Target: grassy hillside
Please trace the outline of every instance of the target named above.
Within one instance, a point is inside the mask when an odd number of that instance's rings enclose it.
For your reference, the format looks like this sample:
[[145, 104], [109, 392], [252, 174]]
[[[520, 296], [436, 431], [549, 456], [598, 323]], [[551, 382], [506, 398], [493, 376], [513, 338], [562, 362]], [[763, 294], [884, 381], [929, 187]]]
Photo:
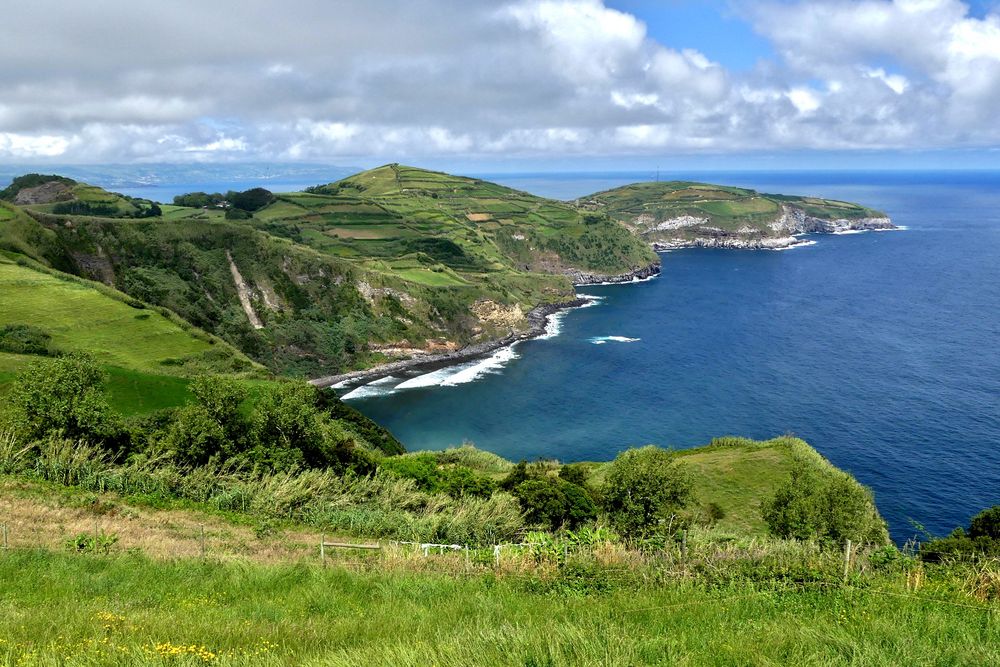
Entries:
[[[809, 228], [821, 224], [814, 221], [842, 221], [840, 225], [870, 224], [863, 221], [873, 218], [885, 218], [885, 214], [857, 204], [820, 198], [766, 194], [748, 189], [691, 182], [674, 181], [637, 183], [593, 194], [576, 201], [583, 209], [605, 213], [651, 242], [690, 241], [699, 238], [730, 237], [749, 240], [776, 238], [803, 231], [825, 231]], [[789, 211], [814, 220], [803, 223], [806, 229], [796, 229], [787, 217]]]
[[344, 254], [394, 258], [422, 252], [456, 270], [477, 273], [516, 267], [548, 273], [573, 268], [596, 273], [617, 274], [655, 262], [656, 257], [603, 216], [586, 214], [569, 205], [479, 180], [393, 164], [357, 174], [332, 184], [312, 189], [311, 196], [287, 197], [277, 205], [272, 218], [302, 217], [302, 209], [311, 210], [321, 219], [315, 229], [345, 247]]
[[[763, 441], [734, 437], [715, 438], [709, 445], [675, 451], [676, 456], [691, 474], [694, 488], [693, 512], [702, 516], [711, 505], [722, 509], [722, 517], [713, 522], [713, 528], [721, 533], [766, 536], [767, 530], [761, 515], [761, 501], [774, 495], [779, 486], [787, 480], [796, 464], [804, 464], [821, 478], [841, 478], [847, 475], [835, 467], [805, 441], [794, 437], [785, 436]], [[411, 452], [404, 457], [432, 456], [443, 467], [463, 465], [496, 479], [503, 479], [513, 464], [491, 453], [467, 446], [433, 452]], [[588, 483], [598, 489], [604, 484], [610, 462], [585, 462], [578, 464], [585, 472]], [[532, 465], [544, 467], [549, 475], [557, 475], [561, 464], [543, 461]]]
[[57, 177], [26, 176], [4, 191], [8, 200], [31, 203], [0, 205], [0, 246], [68, 272], [101, 281], [144, 301], [168, 308], [197, 326], [218, 335], [278, 373], [319, 376], [364, 367], [425, 351], [441, 351], [507, 335], [529, 325], [524, 314], [537, 305], [573, 299], [572, 282], [562, 273], [572, 270], [618, 275], [657, 260], [646, 246], [603, 216], [581, 213], [572, 207], [475, 180], [391, 165], [304, 193], [284, 194], [246, 220], [226, 220], [222, 210], [164, 206], [159, 216], [134, 219], [119, 211], [98, 215], [56, 212], [59, 202], [79, 201], [111, 206], [116, 195]]
[[64, 352], [86, 352], [105, 365], [159, 375], [189, 375], [193, 372], [236, 372], [253, 370], [253, 365], [244, 355], [222, 342], [167, 314], [105, 287], [66, 275], [34, 268], [0, 255], [0, 325], [26, 324], [45, 332], [54, 350]]
[[[109, 374], [107, 389], [114, 403], [125, 414], [142, 413], [183, 403], [190, 397], [186, 390], [187, 378], [200, 373], [218, 373], [244, 375], [262, 374], [263, 369], [226, 343], [193, 327], [171, 313], [149, 307], [108, 287], [47, 269], [42, 266], [0, 255], [0, 396], [5, 392], [5, 386], [38, 355], [79, 352], [93, 356]], [[19, 334], [20, 339], [27, 333], [40, 346], [27, 355], [10, 338]]]
[[159, 207], [147, 200], [136, 199], [107, 191], [101, 188], [56, 175], [29, 174], [15, 178], [9, 186], [0, 192], [0, 199], [30, 208], [37, 211], [52, 213], [69, 213], [115, 217], [150, 217], [158, 214]]

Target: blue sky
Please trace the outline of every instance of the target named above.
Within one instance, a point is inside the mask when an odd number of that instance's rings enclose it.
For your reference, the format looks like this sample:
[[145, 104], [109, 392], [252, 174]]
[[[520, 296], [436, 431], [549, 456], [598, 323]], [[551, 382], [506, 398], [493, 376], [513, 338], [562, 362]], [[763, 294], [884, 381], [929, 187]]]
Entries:
[[[20, 28], [0, 44], [0, 164], [315, 163], [368, 166], [393, 161], [477, 170], [655, 168], [656, 164], [694, 168], [1000, 168], [1000, 15], [997, 0], [502, 0], [368, 0], [364, 3], [288, 0], [277, 14], [268, 0], [242, 0], [238, 13], [229, 4], [182, 0], [153, 4], [106, 0], [100, 13], [77, 3], [38, 0], [5, 8], [5, 19]], [[148, 39], [151, 33], [172, 35], [170, 40]]]
[[609, 7], [633, 14], [646, 23], [650, 38], [679, 49], [685, 48], [698, 49], [709, 58], [730, 69], [738, 71], [750, 69], [761, 59], [774, 58], [775, 54], [769, 42], [754, 31], [753, 27], [739, 16], [739, 12], [724, 1], [714, 0], [699, 1], [687, 0], [614, 0], [605, 4]]

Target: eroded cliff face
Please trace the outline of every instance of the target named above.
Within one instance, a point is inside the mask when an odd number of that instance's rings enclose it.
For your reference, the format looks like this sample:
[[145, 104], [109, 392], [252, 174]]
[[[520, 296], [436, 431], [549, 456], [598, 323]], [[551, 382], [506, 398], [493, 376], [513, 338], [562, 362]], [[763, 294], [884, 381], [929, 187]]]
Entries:
[[811, 216], [801, 209], [783, 205], [781, 215], [771, 222], [763, 225], [745, 225], [734, 230], [713, 226], [708, 218], [700, 218], [687, 215], [660, 221], [649, 215], [640, 216], [633, 220], [633, 228], [639, 236], [650, 241], [654, 248], [659, 251], [690, 247], [741, 249], [781, 249], [804, 243], [796, 236], [813, 233], [842, 233], [850, 231], [889, 230], [897, 228], [888, 217], [839, 218], [827, 219]]

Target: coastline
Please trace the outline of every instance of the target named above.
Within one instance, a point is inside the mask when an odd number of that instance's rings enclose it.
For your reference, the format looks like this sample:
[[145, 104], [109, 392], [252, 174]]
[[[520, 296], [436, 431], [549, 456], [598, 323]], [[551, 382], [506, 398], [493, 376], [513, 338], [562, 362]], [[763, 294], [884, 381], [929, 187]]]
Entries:
[[[582, 307], [592, 302], [588, 298], [578, 297], [569, 301], [538, 305], [527, 313], [528, 329], [520, 332], [513, 332], [502, 338], [473, 344], [453, 352], [422, 355], [390, 362], [366, 369], [312, 379], [308, 382], [319, 388], [348, 388], [370, 383], [396, 373], [417, 371], [428, 372], [486, 357], [500, 349], [544, 335], [550, 317], [562, 311]], [[651, 279], [660, 273], [660, 263], [655, 263], [623, 274], [612, 276], [592, 274], [574, 270], [566, 273], [577, 287], [604, 284], [627, 284]]]
[[812, 245], [811, 241], [801, 239], [802, 236], [813, 234], [829, 234], [833, 235], [859, 233], [870, 231], [895, 231], [900, 229], [887, 217], [872, 217], [853, 219], [840, 219], [828, 220], [808, 216], [796, 209], [786, 209], [784, 215], [772, 226], [772, 230], [784, 235], [774, 236], [751, 235], [736, 233], [727, 233], [720, 230], [711, 235], [696, 236], [692, 238], [677, 237], [651, 241], [654, 251], [661, 252], [689, 248], [700, 248], [746, 250], [784, 250], [796, 247]]
[[[371, 368], [311, 379], [309, 383], [319, 388], [352, 389], [401, 372], [422, 374], [486, 357], [503, 348], [544, 335], [549, 318], [559, 312], [587, 305], [590, 300], [579, 297], [570, 301], [538, 305], [527, 313], [528, 329], [520, 332], [513, 332], [502, 338], [476, 343], [449, 353], [420, 355], [385, 363]], [[894, 231], [899, 229], [888, 217], [828, 221], [802, 215], [798, 230], [787, 236], [749, 239], [731, 236], [699, 237], [692, 239], [673, 239], [667, 242], [655, 241], [650, 244], [653, 250], [658, 253], [687, 248], [707, 248], [741, 250], [768, 250], [777, 251], [814, 245], [815, 241], [799, 239], [807, 234], [838, 234], [871, 231]], [[661, 263], [657, 262], [617, 275], [606, 275], [590, 273], [575, 269], [565, 269], [563, 274], [572, 280], [574, 287], [601, 285], [632, 284], [653, 279], [661, 273]]]

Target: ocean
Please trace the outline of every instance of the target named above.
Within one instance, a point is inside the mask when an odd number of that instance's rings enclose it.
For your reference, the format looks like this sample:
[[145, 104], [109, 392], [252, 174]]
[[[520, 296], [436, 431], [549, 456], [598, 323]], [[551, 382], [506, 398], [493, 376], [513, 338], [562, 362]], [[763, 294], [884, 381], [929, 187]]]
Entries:
[[[682, 250], [663, 254], [663, 274], [655, 280], [630, 285], [581, 287], [578, 292], [596, 297], [595, 305], [561, 313], [544, 338], [524, 342], [489, 359], [415, 378], [394, 389], [391, 380], [357, 390], [347, 398], [353, 406], [391, 429], [410, 450], [443, 448], [467, 441], [511, 459], [608, 460], [626, 447], [651, 443], [678, 448], [693, 447], [728, 433], [762, 439], [790, 432], [808, 441], [830, 460], [870, 486], [897, 542], [927, 531], [942, 536], [986, 506], [1000, 503], [1000, 173], [813, 172], [664, 174], [665, 176], [751, 187], [767, 192], [812, 195], [848, 200], [886, 211], [903, 231], [811, 236], [812, 244], [783, 251]], [[649, 177], [645, 174], [488, 175], [491, 179], [533, 193], [567, 199]]]

